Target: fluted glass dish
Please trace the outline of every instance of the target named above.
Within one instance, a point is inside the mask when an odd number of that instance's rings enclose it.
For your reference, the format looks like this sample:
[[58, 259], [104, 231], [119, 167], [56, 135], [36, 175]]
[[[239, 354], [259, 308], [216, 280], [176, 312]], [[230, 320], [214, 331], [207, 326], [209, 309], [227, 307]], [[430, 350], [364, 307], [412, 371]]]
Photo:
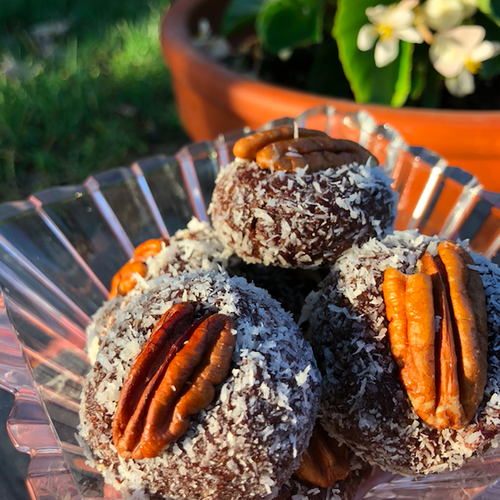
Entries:
[[[207, 209], [218, 171], [233, 160], [232, 146], [238, 138], [252, 131], [243, 129], [209, 142], [188, 145], [172, 157], [159, 156], [138, 161], [128, 168], [118, 168], [97, 174], [78, 186], [52, 188], [33, 195], [28, 200], [0, 205], [0, 386], [15, 394], [15, 403], [7, 423], [9, 435], [17, 449], [32, 456], [26, 480], [33, 499], [76, 500], [119, 498], [113, 489], [105, 485], [100, 474], [88, 466], [76, 438], [80, 392], [90, 365], [85, 349], [86, 342], [85, 329], [93, 314], [106, 299], [112, 275], [132, 256], [134, 247], [148, 238], [167, 237], [185, 226], [192, 216], [207, 221]], [[475, 177], [425, 149], [408, 146], [392, 128], [376, 124], [367, 113], [345, 114], [328, 107], [310, 109], [294, 119], [285, 118], [266, 124], [263, 129], [296, 122], [298, 126], [322, 130], [334, 137], [354, 140], [369, 149], [384, 167], [399, 195], [397, 229], [415, 228], [426, 234], [455, 239], [469, 239], [471, 248], [498, 262], [500, 258], [500, 194], [485, 191]], [[483, 460], [470, 464], [456, 472], [419, 478], [404, 478], [378, 472], [363, 485], [357, 498], [382, 498], [455, 500], [466, 499], [484, 500], [497, 498], [500, 493], [500, 453], [493, 450]]]

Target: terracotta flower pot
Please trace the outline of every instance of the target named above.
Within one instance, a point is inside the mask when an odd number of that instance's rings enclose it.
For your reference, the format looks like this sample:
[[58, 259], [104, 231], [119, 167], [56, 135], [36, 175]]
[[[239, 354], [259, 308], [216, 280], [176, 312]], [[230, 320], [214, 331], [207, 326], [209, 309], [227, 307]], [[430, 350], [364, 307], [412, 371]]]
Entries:
[[331, 105], [342, 111], [358, 111], [361, 107], [371, 113], [378, 123], [392, 125], [410, 145], [425, 147], [441, 155], [452, 165], [458, 166], [476, 175], [488, 190], [500, 191], [500, 111], [469, 111], [429, 110], [414, 108], [394, 108], [379, 105], [357, 104], [350, 100], [338, 99], [289, 89], [249, 79], [227, 69], [212, 61], [193, 45], [191, 39], [200, 18], [208, 18], [214, 31], [218, 29], [222, 13], [229, 0], [177, 0], [164, 17], [161, 28], [161, 41], [164, 58], [172, 74], [174, 91], [181, 120], [188, 134], [196, 141], [214, 139], [218, 134], [247, 125], [253, 129], [275, 118], [297, 116], [306, 109], [325, 104]]

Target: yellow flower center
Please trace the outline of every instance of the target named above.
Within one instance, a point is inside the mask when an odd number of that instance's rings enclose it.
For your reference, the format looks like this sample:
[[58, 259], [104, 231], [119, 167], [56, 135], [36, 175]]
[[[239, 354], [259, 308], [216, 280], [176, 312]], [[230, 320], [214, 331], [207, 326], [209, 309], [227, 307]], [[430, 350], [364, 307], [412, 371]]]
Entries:
[[392, 37], [392, 33], [393, 31], [391, 27], [382, 25], [377, 25], [376, 29], [378, 34], [380, 35], [381, 40], [384, 40]]
[[473, 74], [477, 74], [478, 73], [482, 63], [473, 61], [469, 58], [468, 57], [465, 61], [464, 65], [467, 70], [471, 73]]

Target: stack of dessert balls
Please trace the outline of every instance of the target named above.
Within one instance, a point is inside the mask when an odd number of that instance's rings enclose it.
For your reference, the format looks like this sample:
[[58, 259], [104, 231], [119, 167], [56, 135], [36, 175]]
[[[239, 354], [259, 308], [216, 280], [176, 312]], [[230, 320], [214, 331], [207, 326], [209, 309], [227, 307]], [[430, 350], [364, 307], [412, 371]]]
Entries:
[[211, 224], [194, 221], [170, 238], [146, 241], [113, 279], [109, 299], [96, 313], [88, 329], [89, 354], [95, 362], [82, 393], [80, 439], [90, 462], [124, 498], [166, 499], [354, 499], [363, 481], [377, 468], [403, 475], [424, 475], [455, 470], [497, 445], [500, 432], [500, 363], [494, 353], [500, 349], [500, 270], [487, 259], [468, 250], [466, 245], [408, 231], [394, 232], [397, 198], [376, 159], [361, 145], [311, 130], [286, 126], [245, 136], [234, 145], [234, 161], [219, 173], [209, 209]]

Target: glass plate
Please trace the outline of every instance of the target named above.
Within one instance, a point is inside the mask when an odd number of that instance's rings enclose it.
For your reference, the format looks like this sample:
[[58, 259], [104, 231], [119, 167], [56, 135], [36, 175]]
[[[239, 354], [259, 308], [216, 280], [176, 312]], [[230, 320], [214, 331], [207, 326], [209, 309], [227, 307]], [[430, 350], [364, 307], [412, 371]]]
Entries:
[[[88, 466], [76, 439], [80, 391], [90, 365], [85, 350], [85, 328], [91, 316], [106, 298], [111, 277], [132, 255], [134, 247], [148, 238], [165, 237], [184, 227], [193, 215], [203, 221], [207, 220], [206, 210], [218, 171], [232, 160], [232, 146], [236, 139], [251, 132], [245, 129], [218, 138], [214, 141], [189, 145], [171, 157], [159, 156], [138, 161], [128, 168], [118, 168], [95, 175], [79, 186], [57, 187], [38, 193], [23, 201], [0, 205], [0, 385], [15, 394], [15, 403], [7, 423], [9, 433], [17, 449], [32, 455], [26, 482], [33, 498], [62, 500], [118, 498], [113, 489], [105, 485], [100, 474]], [[500, 194], [484, 191], [476, 178], [427, 150], [406, 145], [397, 132], [387, 126], [377, 125], [367, 113], [344, 114], [328, 106], [307, 110], [295, 119], [299, 126], [323, 130], [332, 136], [358, 141], [376, 156], [394, 181], [394, 188], [399, 194], [399, 212], [396, 229], [415, 228], [424, 233], [454, 239], [470, 239], [471, 248], [498, 262], [500, 241]], [[482, 461], [465, 467], [457, 472], [415, 480], [376, 473], [364, 486], [358, 497], [421, 499], [496, 499], [500, 493], [500, 460], [494, 451]], [[290, 117], [267, 123], [262, 129], [295, 122]]]

